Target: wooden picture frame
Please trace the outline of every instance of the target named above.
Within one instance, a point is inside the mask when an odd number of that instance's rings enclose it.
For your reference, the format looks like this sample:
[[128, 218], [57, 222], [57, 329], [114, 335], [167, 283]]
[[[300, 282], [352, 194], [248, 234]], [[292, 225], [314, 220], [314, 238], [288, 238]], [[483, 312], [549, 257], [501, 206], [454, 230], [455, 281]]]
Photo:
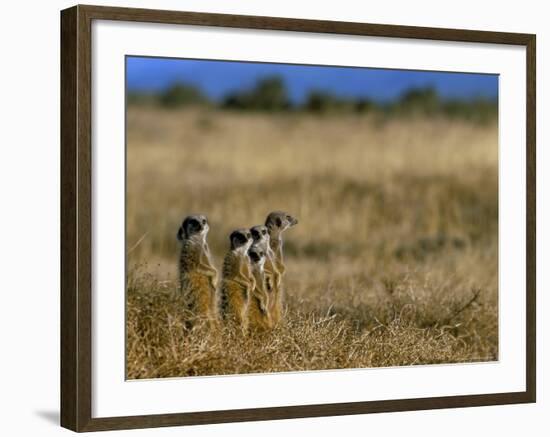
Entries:
[[[535, 222], [536, 210], [535, 189], [535, 138], [536, 82], [535, 73], [536, 35], [527, 34], [326, 21], [265, 17], [87, 6], [75, 6], [61, 12], [61, 425], [77, 432], [152, 427], [358, 414], [536, 402], [536, 368]], [[232, 410], [103, 418], [92, 418], [92, 298], [91, 294], [92, 226], [91, 204], [92, 200], [91, 112], [92, 98], [91, 86], [92, 50], [91, 27], [93, 20], [107, 20], [273, 30], [450, 41], [487, 43], [524, 46], [526, 50], [526, 103], [527, 210], [526, 283], [526, 390], [522, 392], [391, 400]]]

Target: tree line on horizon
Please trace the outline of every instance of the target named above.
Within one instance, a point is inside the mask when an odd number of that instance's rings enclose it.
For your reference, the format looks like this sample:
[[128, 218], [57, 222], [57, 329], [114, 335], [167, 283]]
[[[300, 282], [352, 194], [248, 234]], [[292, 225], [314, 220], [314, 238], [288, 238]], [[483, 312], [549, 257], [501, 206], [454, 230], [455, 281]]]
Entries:
[[364, 113], [373, 112], [388, 115], [441, 115], [483, 122], [495, 119], [498, 113], [497, 100], [484, 97], [470, 99], [442, 98], [434, 87], [411, 87], [392, 102], [383, 103], [364, 97], [342, 97], [324, 90], [312, 89], [302, 103], [293, 103], [283, 79], [278, 76], [261, 77], [251, 89], [230, 92], [219, 101], [211, 100], [198, 86], [178, 81], [162, 91], [154, 92], [129, 91], [127, 95], [127, 105], [152, 105], [170, 109], [176, 109], [188, 106], [198, 106], [219, 108], [224, 110], [243, 111], [282, 112], [298, 111], [319, 114]]

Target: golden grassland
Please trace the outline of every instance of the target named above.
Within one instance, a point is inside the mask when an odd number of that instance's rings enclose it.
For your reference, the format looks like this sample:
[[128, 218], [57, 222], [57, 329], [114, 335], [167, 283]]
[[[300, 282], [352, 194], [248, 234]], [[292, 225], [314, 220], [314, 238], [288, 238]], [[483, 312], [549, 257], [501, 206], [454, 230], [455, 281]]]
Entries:
[[[467, 362], [495, 360], [498, 356], [498, 137], [496, 122], [483, 125], [442, 118], [384, 118], [372, 115], [316, 116], [304, 114], [237, 113], [203, 109], [169, 110], [129, 107], [127, 129], [127, 378], [143, 378]], [[221, 264], [231, 229], [263, 223], [268, 211], [282, 209], [298, 217], [300, 223], [285, 234], [287, 314], [282, 324], [269, 333], [240, 336], [222, 329], [214, 332], [200, 327], [190, 332], [185, 330], [183, 305], [176, 291], [178, 247], [175, 235], [183, 216], [197, 211], [208, 215], [211, 226], [209, 241], [218, 268]]]

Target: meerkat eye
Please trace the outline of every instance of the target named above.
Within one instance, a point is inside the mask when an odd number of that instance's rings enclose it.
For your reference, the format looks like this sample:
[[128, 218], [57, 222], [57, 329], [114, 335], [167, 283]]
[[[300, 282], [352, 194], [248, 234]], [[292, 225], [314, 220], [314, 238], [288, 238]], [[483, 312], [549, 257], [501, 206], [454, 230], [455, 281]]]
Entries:
[[235, 247], [239, 247], [245, 244], [246, 242], [246, 238], [244, 234], [240, 233], [233, 233], [231, 237], [231, 241], [233, 242], [233, 246]]
[[204, 220], [203, 218], [202, 223], [204, 225], [207, 223], [205, 218]]
[[282, 223], [282, 221], [278, 216], [276, 220], [276, 225], [279, 227], [281, 227]]
[[263, 230], [262, 233], [264, 235], [266, 235], [267, 231], [265, 230]]

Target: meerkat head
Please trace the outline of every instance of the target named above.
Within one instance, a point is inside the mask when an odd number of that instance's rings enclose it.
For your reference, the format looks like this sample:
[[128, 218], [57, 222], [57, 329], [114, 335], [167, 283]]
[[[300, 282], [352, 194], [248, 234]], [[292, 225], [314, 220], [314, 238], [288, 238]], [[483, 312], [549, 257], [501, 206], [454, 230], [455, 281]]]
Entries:
[[266, 259], [266, 254], [264, 250], [260, 247], [255, 244], [248, 250], [248, 255], [251, 263], [254, 267], [259, 269], [260, 270], [262, 269], [265, 263]]
[[253, 239], [250, 230], [242, 228], [244, 229], [238, 229], [234, 231], [230, 234], [230, 247], [232, 251], [242, 252], [240, 253], [246, 254], [253, 242]]
[[254, 242], [254, 245], [258, 245], [264, 247], [268, 245], [270, 237], [269, 232], [267, 226], [262, 225], [258, 225], [251, 228], [250, 229]]
[[186, 217], [183, 221], [179, 229], [177, 234], [177, 238], [179, 241], [188, 240], [204, 241], [209, 230], [209, 225], [208, 220], [206, 216], [201, 214], [194, 214]]
[[285, 212], [281, 211], [274, 211], [269, 214], [266, 219], [265, 226], [267, 227], [269, 234], [272, 239], [276, 239], [287, 229], [294, 226], [298, 223], [298, 220], [289, 214]]

